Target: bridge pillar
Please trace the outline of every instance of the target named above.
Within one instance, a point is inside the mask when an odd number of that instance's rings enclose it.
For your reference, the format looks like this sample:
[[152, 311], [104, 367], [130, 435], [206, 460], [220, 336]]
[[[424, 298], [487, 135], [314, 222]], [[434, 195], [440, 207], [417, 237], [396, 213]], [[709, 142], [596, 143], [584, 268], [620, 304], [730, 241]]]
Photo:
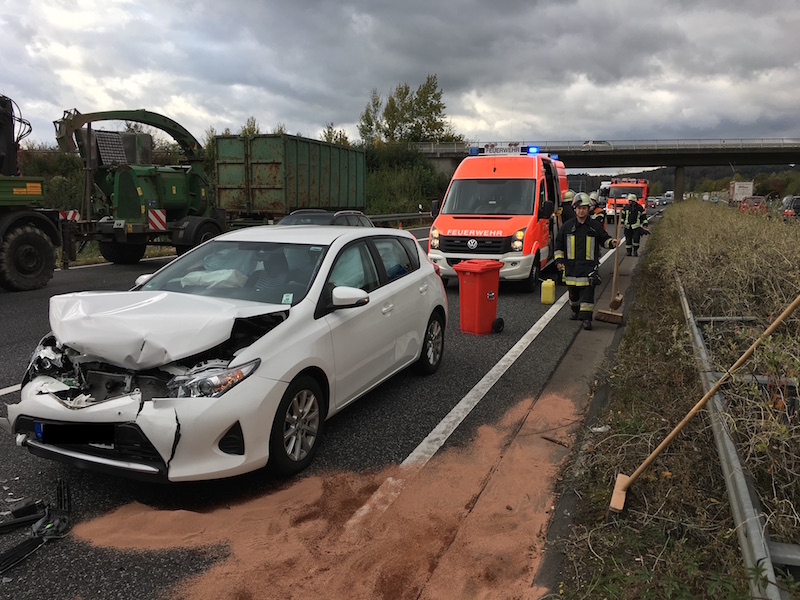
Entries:
[[675, 170], [673, 186], [674, 196], [674, 201], [678, 201], [683, 199], [684, 189], [684, 176], [685, 166], [677, 166]]

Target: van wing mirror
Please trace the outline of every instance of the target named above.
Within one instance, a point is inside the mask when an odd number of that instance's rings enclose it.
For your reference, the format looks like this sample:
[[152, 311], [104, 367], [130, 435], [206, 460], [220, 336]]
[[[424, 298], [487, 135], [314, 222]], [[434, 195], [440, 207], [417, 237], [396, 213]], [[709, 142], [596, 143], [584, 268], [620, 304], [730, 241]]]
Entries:
[[440, 201], [438, 200], [434, 200], [431, 204], [431, 216], [434, 217], [438, 216], [440, 209]]
[[554, 204], [551, 200], [546, 200], [541, 203], [538, 215], [539, 219], [550, 219], [554, 212]]

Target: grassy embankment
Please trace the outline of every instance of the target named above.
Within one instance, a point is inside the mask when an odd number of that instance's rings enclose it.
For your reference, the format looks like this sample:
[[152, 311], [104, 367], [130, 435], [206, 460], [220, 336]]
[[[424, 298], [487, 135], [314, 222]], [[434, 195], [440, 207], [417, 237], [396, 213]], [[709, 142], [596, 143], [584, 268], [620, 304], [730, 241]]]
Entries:
[[[707, 412], [699, 413], [627, 492], [625, 514], [606, 517], [617, 472], [631, 474], [703, 395], [690, 338], [681, 307], [674, 275], [678, 273], [695, 316], [756, 316], [755, 324], [738, 322], [713, 329], [707, 343], [718, 372], [729, 368], [780, 312], [800, 293], [800, 224], [742, 213], [723, 205], [686, 201], [668, 207], [650, 239], [637, 278], [623, 341], [614, 359], [601, 374], [610, 387], [610, 400], [594, 425], [609, 425], [608, 433], [586, 432], [564, 480], [564, 494], [577, 494], [578, 508], [571, 535], [557, 543], [566, 556], [561, 597], [625, 599], [660, 598], [749, 599], [748, 579], [760, 574], [745, 571]], [[781, 380], [787, 377], [797, 379], [800, 368], [800, 313], [795, 313], [751, 358], [739, 372], [767, 377], [771, 384], [767, 389], [746, 383], [725, 389], [731, 412], [727, 425], [736, 436], [739, 453], [756, 485], [774, 542], [800, 543], [800, 410]], [[800, 599], [800, 585], [786, 577], [780, 584]]]

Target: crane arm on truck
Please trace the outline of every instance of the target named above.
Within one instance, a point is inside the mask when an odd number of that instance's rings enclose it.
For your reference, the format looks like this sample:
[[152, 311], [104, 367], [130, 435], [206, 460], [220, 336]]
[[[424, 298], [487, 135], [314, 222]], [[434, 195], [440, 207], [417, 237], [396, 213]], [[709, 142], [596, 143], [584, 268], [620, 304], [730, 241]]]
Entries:
[[77, 146], [73, 134], [86, 124], [99, 121], [129, 121], [145, 124], [161, 130], [170, 135], [178, 144], [189, 161], [198, 161], [203, 160], [203, 147], [192, 134], [177, 122], [165, 116], [144, 109], [107, 111], [83, 114], [76, 109], [65, 110], [62, 118], [54, 122], [56, 133], [56, 139], [60, 149], [66, 152], [76, 152]]

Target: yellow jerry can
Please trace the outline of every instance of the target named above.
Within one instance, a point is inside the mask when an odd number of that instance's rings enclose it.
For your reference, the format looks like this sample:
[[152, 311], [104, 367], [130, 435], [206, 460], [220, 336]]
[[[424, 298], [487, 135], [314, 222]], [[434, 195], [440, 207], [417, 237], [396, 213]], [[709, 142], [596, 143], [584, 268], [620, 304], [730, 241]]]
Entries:
[[553, 304], [555, 300], [555, 281], [552, 279], [548, 279], [541, 282], [541, 303], [546, 305]]

